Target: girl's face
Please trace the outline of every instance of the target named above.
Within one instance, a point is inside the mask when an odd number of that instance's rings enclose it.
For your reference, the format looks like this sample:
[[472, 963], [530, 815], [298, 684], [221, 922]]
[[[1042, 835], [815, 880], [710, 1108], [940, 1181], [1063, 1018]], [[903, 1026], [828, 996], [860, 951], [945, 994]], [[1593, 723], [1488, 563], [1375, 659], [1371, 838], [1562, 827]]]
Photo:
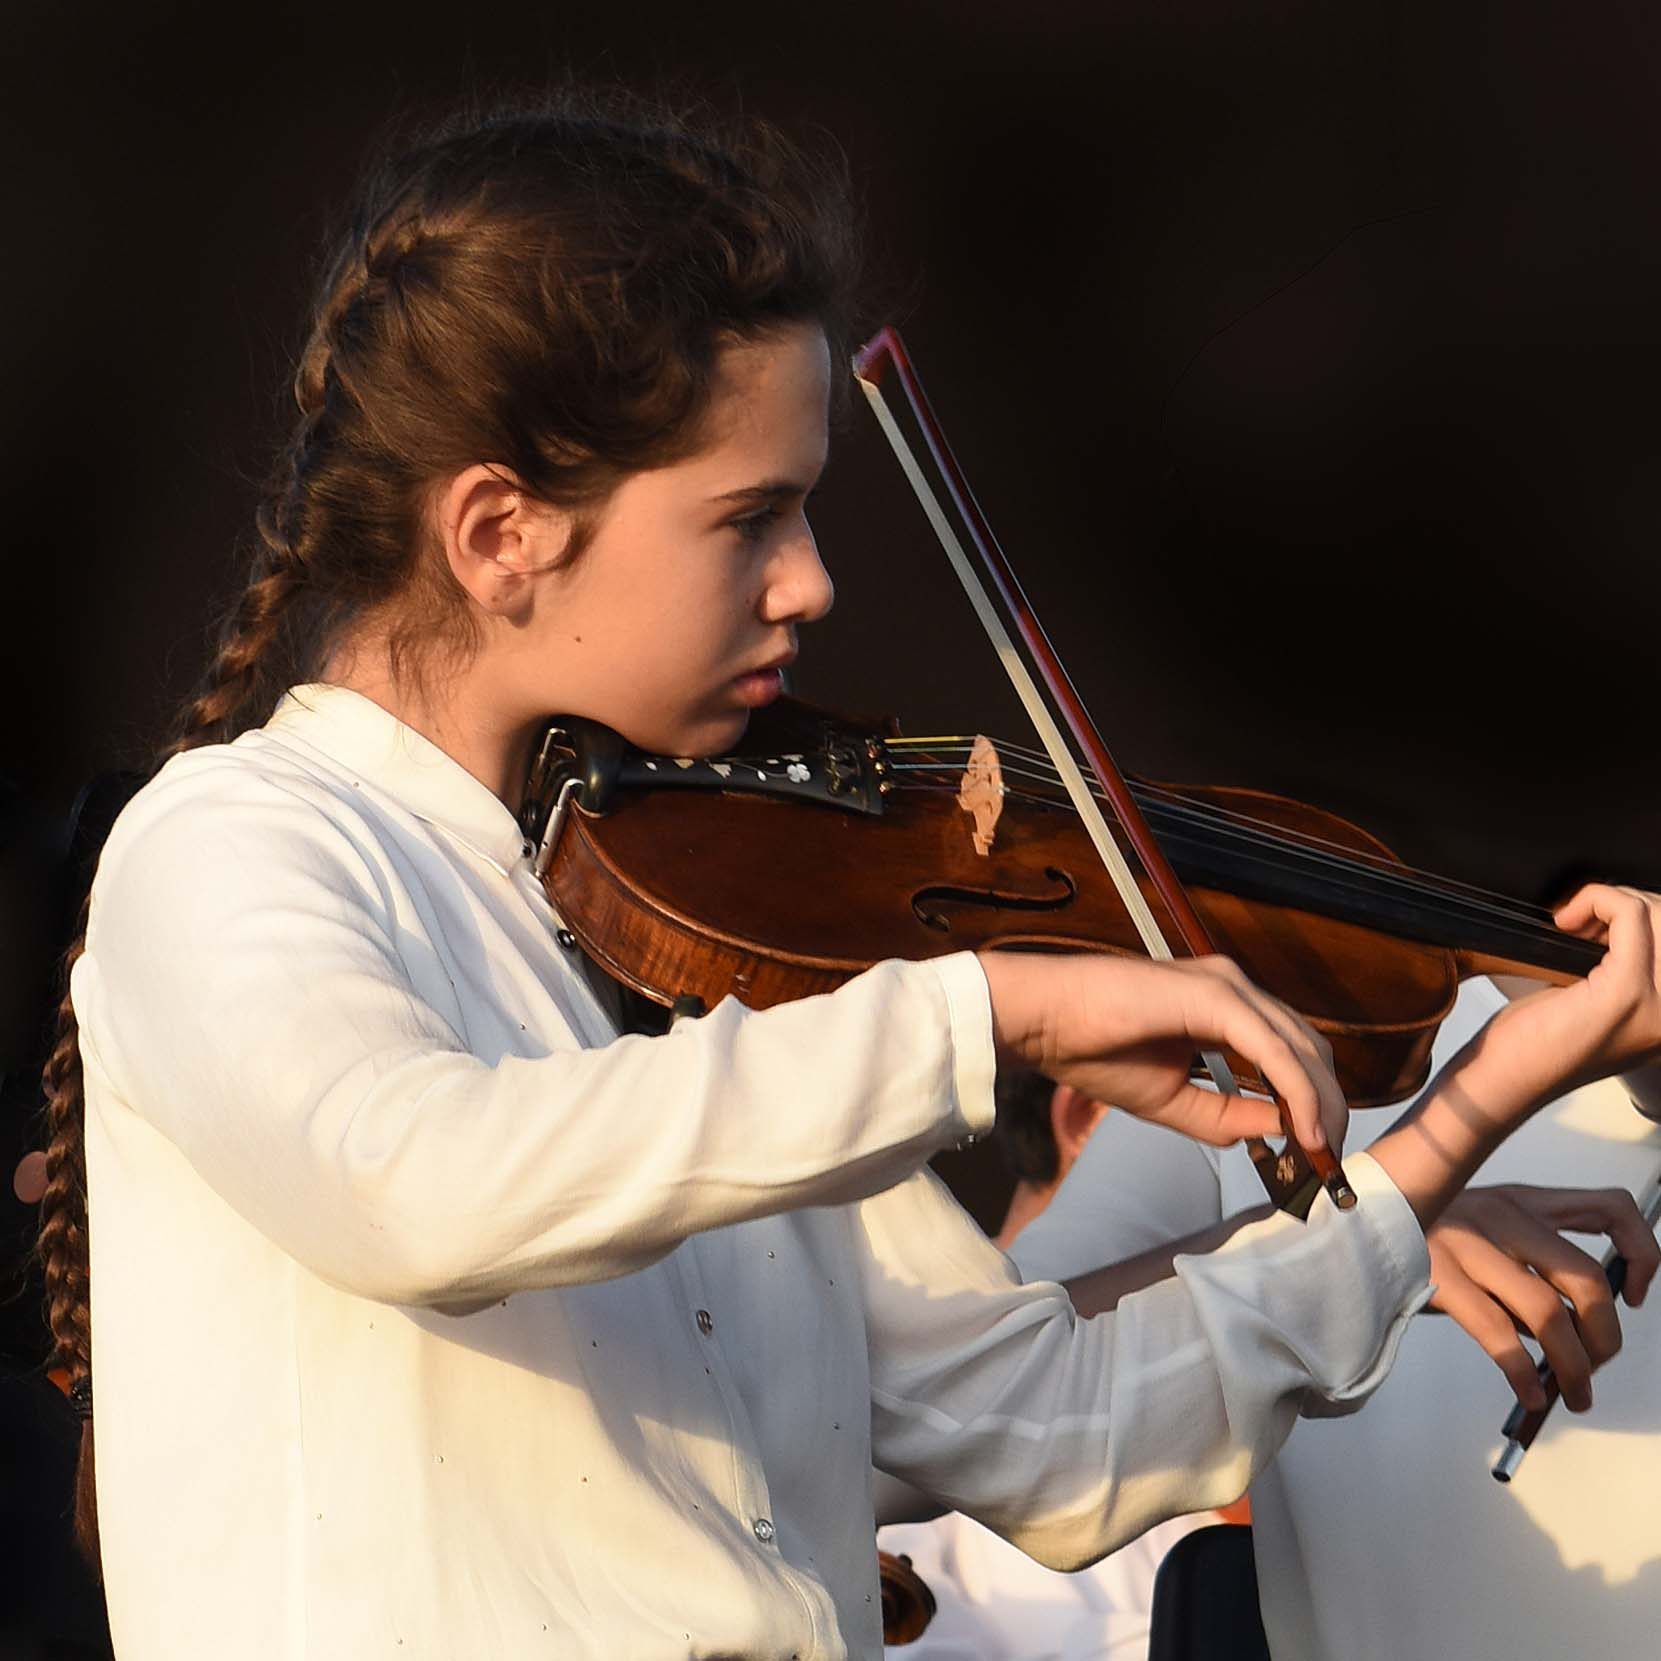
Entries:
[[[496, 639], [500, 691], [534, 720], [558, 713], [601, 720], [644, 749], [678, 755], [719, 753], [736, 745], [751, 711], [779, 695], [781, 670], [796, 655], [798, 626], [824, 616], [834, 595], [803, 510], [827, 460], [829, 363], [826, 339], [816, 326], [796, 326], [758, 342], [730, 346], [723, 355], [702, 449], [684, 461], [627, 477], [606, 503], [587, 547], [571, 563], [536, 573], [533, 600]], [[568, 529], [549, 523], [547, 547], [558, 547]]]

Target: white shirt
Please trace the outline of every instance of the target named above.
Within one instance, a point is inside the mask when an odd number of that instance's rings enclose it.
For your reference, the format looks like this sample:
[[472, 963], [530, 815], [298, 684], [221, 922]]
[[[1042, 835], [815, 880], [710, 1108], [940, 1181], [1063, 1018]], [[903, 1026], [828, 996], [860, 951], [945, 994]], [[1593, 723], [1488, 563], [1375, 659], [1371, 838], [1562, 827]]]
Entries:
[[109, 1612], [121, 1661], [707, 1656], [874, 1657], [881, 1647], [868, 1468], [875, 1461], [1060, 1567], [1085, 1563], [1163, 1515], [1232, 1499], [1310, 1400], [1359, 1400], [1381, 1377], [1428, 1267], [1412, 1212], [1376, 1166], [1352, 1161], [1360, 1209], [1271, 1222], [1102, 1321], [1078, 1322], [1054, 1285], [1025, 1286], [921, 1164], [991, 1122], [992, 1039], [985, 981], [973, 956], [880, 965], [835, 994], [755, 1014], [730, 1001], [663, 1038], [618, 1037], [569, 953], [505, 807], [448, 757], [355, 693], [313, 686], [291, 694], [265, 729], [173, 759], [120, 817], [103, 856], [73, 987], [85, 1055], [99, 1495]]
[[[1594, 1377], [1595, 1408], [1584, 1416], [1556, 1408], [1510, 1486], [1489, 1475], [1512, 1398], [1504, 1379], [1472, 1339], [1445, 1317], [1413, 1322], [1391, 1377], [1361, 1413], [1339, 1422], [1305, 1424], [1251, 1489], [1261, 1607], [1273, 1652], [1289, 1661], [1402, 1661], [1403, 1657], [1493, 1661], [1566, 1656], [1627, 1657], [1653, 1653], [1661, 1609], [1661, 1317], [1652, 1296], [1644, 1308], [1622, 1311], [1624, 1350]], [[1028, 1274], [1068, 1275], [1148, 1248], [1260, 1203], [1249, 1161], [1233, 1150], [1220, 1154], [1109, 1113], [1051, 1206], [1022, 1233], [1013, 1254]], [[1618, 1080], [1607, 1080], [1554, 1102], [1495, 1152], [1476, 1180], [1646, 1189], [1661, 1169], [1661, 1129], [1635, 1112]], [[1435, 1048], [1437, 1066], [1505, 1003], [1490, 981], [1467, 982]], [[1384, 1109], [1356, 1115], [1350, 1144], [1365, 1144], [1397, 1116]], [[1608, 1242], [1585, 1242], [1595, 1256]]]
[[924, 1633], [911, 1644], [886, 1648], [886, 1661], [1147, 1661], [1154, 1577], [1167, 1551], [1187, 1534], [1216, 1520], [1214, 1514], [1162, 1522], [1084, 1570], [1062, 1575], [1039, 1564], [958, 1511], [929, 1522], [890, 1525], [878, 1531], [881, 1549], [908, 1557], [936, 1600], [937, 1610]]

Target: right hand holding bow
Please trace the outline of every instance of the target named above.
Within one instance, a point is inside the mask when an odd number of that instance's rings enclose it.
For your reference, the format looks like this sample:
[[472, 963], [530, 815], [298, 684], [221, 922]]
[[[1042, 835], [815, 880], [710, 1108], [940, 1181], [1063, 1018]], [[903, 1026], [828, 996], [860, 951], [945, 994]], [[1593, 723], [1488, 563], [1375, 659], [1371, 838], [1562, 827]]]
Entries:
[[1255, 1066], [1286, 1102], [1298, 1140], [1306, 1147], [1342, 1147], [1348, 1110], [1335, 1078], [1328, 1043], [1298, 1013], [1254, 985], [1230, 959], [1215, 957], [1161, 962], [1099, 954], [1057, 956], [989, 950], [979, 955], [991, 992], [994, 1032], [1001, 1060], [1036, 1070], [1087, 1095], [1212, 1144], [1227, 1144], [1248, 1136], [1280, 1133], [1279, 1109], [1269, 1100], [1219, 1094], [1190, 1080], [1193, 1057], [1202, 1048], [1228, 1048]]

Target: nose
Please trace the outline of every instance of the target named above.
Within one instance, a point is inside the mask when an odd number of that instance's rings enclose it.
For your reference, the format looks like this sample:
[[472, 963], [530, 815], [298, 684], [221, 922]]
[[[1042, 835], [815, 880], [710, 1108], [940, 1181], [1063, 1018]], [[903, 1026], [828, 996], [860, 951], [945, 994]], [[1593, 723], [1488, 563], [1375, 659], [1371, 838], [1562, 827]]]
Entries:
[[834, 601], [834, 585], [820, 557], [812, 530], [804, 516], [795, 532], [778, 547], [770, 566], [760, 608], [761, 619], [770, 623], [807, 623], [819, 620], [829, 612]]

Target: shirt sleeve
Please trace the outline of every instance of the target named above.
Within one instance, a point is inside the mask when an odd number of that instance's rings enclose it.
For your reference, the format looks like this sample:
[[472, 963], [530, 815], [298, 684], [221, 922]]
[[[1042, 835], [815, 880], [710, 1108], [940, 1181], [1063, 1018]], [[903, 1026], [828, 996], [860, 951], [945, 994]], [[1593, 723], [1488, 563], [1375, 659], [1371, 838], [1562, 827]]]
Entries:
[[859, 1200], [907, 1176], [934, 1152], [991, 1127], [994, 1059], [987, 983], [974, 956], [878, 966], [835, 993], [755, 1014], [731, 1000], [664, 1037], [625, 1037], [601, 1048], [484, 1061], [471, 1054], [453, 1022], [416, 992], [405, 958], [433, 947], [412, 929], [386, 861], [313, 802], [258, 779], [213, 785], [188, 772], [158, 778], [123, 815], [98, 870], [86, 950], [74, 969], [73, 994], [99, 1111], [135, 1111], [172, 1142], [213, 1190], [294, 1257], [337, 1286], [388, 1302], [445, 1304], [616, 1276], [658, 1260], [691, 1233], [787, 1209]]
[[1215, 1253], [1177, 1258], [1175, 1277], [1125, 1298], [1113, 1312], [1084, 1321], [1055, 1283], [1022, 1284], [1014, 1266], [990, 1245], [928, 1172], [862, 1205], [876, 1464], [975, 1517], [1044, 1563], [1069, 1571], [1089, 1563], [1164, 1518], [1231, 1502], [1275, 1453], [1307, 1403], [1359, 1401], [1387, 1372], [1406, 1321], [1428, 1293], [1428, 1254], [1413, 1212], [1380, 1167], [1364, 1154], [1345, 1161], [1360, 1204], [1343, 1214], [1322, 1194], [1305, 1224], [1281, 1214], [1244, 1228]]

